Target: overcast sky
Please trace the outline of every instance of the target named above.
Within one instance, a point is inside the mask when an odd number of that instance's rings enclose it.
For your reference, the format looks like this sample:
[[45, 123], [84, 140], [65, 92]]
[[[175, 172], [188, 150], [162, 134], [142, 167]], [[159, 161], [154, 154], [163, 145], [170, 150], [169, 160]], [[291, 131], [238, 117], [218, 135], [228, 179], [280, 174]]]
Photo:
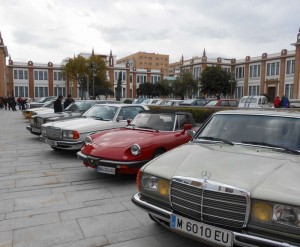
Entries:
[[67, 57], [72, 57], [82, 52], [91, 52], [93, 48], [96, 54], [109, 54], [110, 49], [117, 59], [140, 51], [164, 54], [169, 54], [171, 62], [179, 61], [182, 55], [187, 59], [196, 56], [202, 56], [204, 47], [208, 58], [224, 57], [241, 59], [247, 56], [256, 57], [265, 52], [269, 54], [280, 52], [282, 49], [295, 50], [291, 43], [295, 42], [300, 26], [300, 0], [138, 0], [18, 0], [0, 0], [0, 31], [12, 60], [16, 62], [27, 62], [31, 60], [36, 63], [46, 63], [50, 61], [59, 64]]

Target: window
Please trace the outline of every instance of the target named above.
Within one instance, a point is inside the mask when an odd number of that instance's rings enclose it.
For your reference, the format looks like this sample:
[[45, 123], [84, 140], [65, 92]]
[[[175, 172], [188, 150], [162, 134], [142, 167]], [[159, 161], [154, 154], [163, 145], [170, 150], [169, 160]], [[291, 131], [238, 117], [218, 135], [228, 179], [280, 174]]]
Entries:
[[48, 95], [48, 87], [35, 87], [35, 97], [47, 97]]
[[147, 79], [148, 78], [144, 75], [137, 75], [137, 83], [145, 83]]
[[286, 74], [294, 74], [295, 66], [295, 60], [288, 60], [287, 63], [286, 70]]
[[235, 97], [237, 98], [241, 98], [245, 95], [243, 93], [244, 87], [242, 86], [237, 86], [236, 89], [236, 93]]
[[57, 96], [61, 95], [66, 96], [66, 91], [65, 87], [61, 86], [57, 86], [55, 87], [54, 88], [54, 96]]
[[19, 70], [15, 69], [14, 72], [14, 79], [28, 79], [28, 71], [26, 70]]
[[249, 96], [253, 96], [260, 95], [260, 86], [256, 85], [254, 86], [249, 86]]
[[250, 71], [249, 75], [250, 79], [252, 77], [260, 77], [260, 65], [251, 65], [250, 67]]
[[156, 75], [152, 75], [154, 76], [151, 76], [151, 83], [155, 84], [156, 83], [159, 81], [160, 81], [160, 76]]
[[199, 79], [200, 77], [201, 72], [201, 68], [199, 67], [194, 67], [193, 70], [193, 75], [194, 79]]
[[134, 82], [133, 81], [133, 78], [131, 74], [130, 75], [130, 83]]
[[23, 97], [27, 98], [28, 96], [28, 86], [15, 86], [14, 93], [15, 97]]
[[34, 73], [34, 79], [37, 80], [48, 80], [48, 71], [42, 70], [35, 70]]
[[267, 63], [267, 76], [275, 75], [279, 75], [279, 62], [275, 62], [271, 63]]
[[288, 98], [293, 98], [293, 84], [285, 84], [285, 96]]
[[236, 70], [236, 78], [244, 78], [244, 67], [237, 67]]

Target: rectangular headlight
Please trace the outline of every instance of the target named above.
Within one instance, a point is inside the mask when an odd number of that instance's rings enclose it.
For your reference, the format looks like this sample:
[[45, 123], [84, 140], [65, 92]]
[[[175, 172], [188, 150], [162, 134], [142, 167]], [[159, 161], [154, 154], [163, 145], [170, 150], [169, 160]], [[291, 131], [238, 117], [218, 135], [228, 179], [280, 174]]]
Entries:
[[156, 194], [160, 196], [167, 197], [169, 196], [170, 185], [170, 181], [154, 176], [147, 174], [143, 174], [141, 180], [141, 188], [142, 192], [145, 191], [146, 193], [149, 192], [152, 194]]
[[277, 229], [290, 227], [295, 229], [295, 228], [299, 230], [300, 226], [300, 207], [278, 203], [268, 202], [258, 200], [254, 200], [251, 207], [250, 224], [264, 226], [270, 228]]
[[64, 130], [63, 133], [63, 138], [69, 139], [73, 139], [73, 131], [71, 130]]

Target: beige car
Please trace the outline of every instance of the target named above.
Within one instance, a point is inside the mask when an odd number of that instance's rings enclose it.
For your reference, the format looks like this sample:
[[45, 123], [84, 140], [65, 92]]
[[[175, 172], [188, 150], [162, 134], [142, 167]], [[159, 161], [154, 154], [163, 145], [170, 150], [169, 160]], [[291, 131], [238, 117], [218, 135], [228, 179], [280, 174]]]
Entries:
[[195, 135], [192, 141], [168, 152], [149, 162], [141, 168], [137, 178], [139, 192], [132, 197], [132, 201], [139, 207], [147, 212], [153, 220], [166, 226], [176, 232], [213, 246], [300, 246], [300, 112], [261, 111], [255, 110], [237, 110], [233, 111], [222, 111], [214, 113]]

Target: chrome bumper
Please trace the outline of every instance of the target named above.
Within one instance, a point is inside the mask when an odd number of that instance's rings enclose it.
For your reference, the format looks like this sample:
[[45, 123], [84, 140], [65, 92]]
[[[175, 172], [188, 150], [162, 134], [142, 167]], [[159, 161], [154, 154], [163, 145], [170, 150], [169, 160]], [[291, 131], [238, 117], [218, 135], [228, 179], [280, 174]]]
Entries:
[[[275, 241], [260, 237], [252, 236], [248, 234], [244, 233], [233, 232], [234, 238], [233, 244], [235, 245], [252, 247], [257, 246], [257, 247], [267, 245], [265, 246], [286, 247], [296, 247], [296, 245], [292, 245], [288, 243], [281, 242]], [[133, 195], [131, 199], [133, 203], [144, 210], [148, 213], [157, 218], [169, 224], [170, 224], [170, 220], [172, 212], [168, 210], [163, 209], [147, 202], [145, 201], [141, 198], [141, 194], [139, 192], [134, 195]]]
[[44, 138], [45, 143], [51, 146], [52, 147], [59, 149], [66, 150], [80, 150], [84, 142], [85, 141], [79, 140], [81, 141], [72, 141], [56, 140], [48, 139], [47, 137], [41, 136], [40, 135], [40, 139], [43, 140]]
[[143, 165], [149, 161], [118, 161], [102, 159], [91, 156], [85, 155], [80, 151], [78, 152], [77, 153], [77, 158], [83, 161], [83, 162], [87, 162], [90, 164], [96, 166], [90, 162], [91, 160], [96, 161], [101, 160], [101, 164], [106, 164], [110, 166], [115, 166], [122, 165], [130, 167], [139, 167]]

